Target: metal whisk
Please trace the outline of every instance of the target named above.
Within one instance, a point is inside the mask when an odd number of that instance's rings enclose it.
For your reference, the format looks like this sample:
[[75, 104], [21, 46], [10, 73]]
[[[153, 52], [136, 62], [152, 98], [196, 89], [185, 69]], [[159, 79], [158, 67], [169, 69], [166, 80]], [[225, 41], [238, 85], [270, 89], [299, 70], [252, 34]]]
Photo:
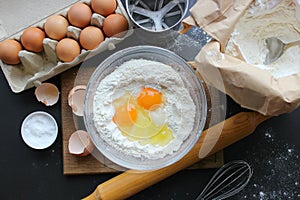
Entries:
[[246, 186], [250, 179], [253, 173], [251, 166], [247, 162], [240, 160], [236, 161], [233, 161], [226, 164], [218, 170], [201, 193], [196, 200], [220, 200], [225, 199], [236, 194], [242, 190]]

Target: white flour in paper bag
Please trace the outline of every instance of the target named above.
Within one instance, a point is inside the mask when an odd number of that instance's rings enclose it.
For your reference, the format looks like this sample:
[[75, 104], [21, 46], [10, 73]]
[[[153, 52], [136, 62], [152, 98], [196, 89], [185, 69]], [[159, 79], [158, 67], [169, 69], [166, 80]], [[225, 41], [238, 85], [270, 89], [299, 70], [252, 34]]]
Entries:
[[276, 37], [287, 43], [300, 40], [300, 23], [296, 17], [296, 6], [293, 0], [255, 0], [236, 25], [235, 29], [231, 36], [226, 48], [226, 54], [228, 54], [236, 57], [241, 56], [248, 63], [262, 69], [270, 71], [275, 78], [287, 76], [295, 73], [300, 72], [300, 45], [288, 48], [278, 60], [268, 65], [264, 65], [265, 58], [268, 51], [266, 47], [265, 38]]

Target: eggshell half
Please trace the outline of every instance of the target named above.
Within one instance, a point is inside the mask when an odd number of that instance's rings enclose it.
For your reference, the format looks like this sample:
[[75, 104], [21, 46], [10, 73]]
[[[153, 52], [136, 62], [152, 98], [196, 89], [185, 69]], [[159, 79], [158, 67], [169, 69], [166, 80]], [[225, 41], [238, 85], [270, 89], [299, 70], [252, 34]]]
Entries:
[[69, 153], [78, 156], [86, 156], [90, 154], [93, 151], [94, 147], [89, 135], [86, 131], [81, 130], [77, 130], [70, 136], [69, 141], [68, 147]]
[[59, 91], [57, 87], [53, 84], [49, 83], [42, 83], [42, 84], [38, 86], [35, 90], [35, 95], [38, 101], [41, 102], [47, 106], [51, 106], [58, 102], [59, 96]]
[[83, 109], [84, 99], [86, 87], [85, 85], [78, 85], [71, 89], [68, 96], [68, 103], [71, 108], [73, 113], [78, 116], [83, 116]]

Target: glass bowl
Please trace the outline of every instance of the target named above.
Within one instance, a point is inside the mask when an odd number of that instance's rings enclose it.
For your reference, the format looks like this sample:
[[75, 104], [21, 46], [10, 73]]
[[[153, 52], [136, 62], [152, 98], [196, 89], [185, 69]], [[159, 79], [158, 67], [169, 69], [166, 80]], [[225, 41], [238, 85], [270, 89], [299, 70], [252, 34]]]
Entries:
[[[106, 58], [95, 70], [89, 80], [86, 91], [84, 103], [84, 122], [87, 130], [90, 135], [93, 142], [98, 150], [107, 158], [113, 162], [128, 169], [143, 170], [152, 170], [161, 168], [172, 164], [180, 159], [188, 153], [198, 140], [203, 130], [206, 121], [207, 107], [206, 97], [204, 88], [192, 69], [181, 57], [170, 51], [159, 47], [149, 46], [134, 46], [119, 51]], [[95, 127], [93, 107], [94, 107], [94, 99], [97, 88], [102, 79], [115, 70], [119, 66], [125, 62], [133, 59], [143, 59], [160, 62], [170, 66], [177, 72], [183, 81], [195, 105], [196, 110], [193, 128], [190, 134], [183, 142], [177, 151], [162, 158], [157, 159], [153, 159], [129, 155], [115, 148], [105, 141], [100, 135], [96, 127]], [[190, 113], [182, 113], [188, 115]]]

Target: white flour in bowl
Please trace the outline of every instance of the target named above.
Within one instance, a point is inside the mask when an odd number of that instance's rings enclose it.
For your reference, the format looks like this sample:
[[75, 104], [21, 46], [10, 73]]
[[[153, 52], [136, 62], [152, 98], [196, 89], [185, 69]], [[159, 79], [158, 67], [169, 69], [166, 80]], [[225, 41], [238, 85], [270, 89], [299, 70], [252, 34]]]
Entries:
[[[183, 81], [177, 72], [171, 67], [159, 62], [140, 59], [135, 59], [124, 63], [113, 72], [107, 76], [99, 83], [94, 99], [94, 121], [98, 132], [101, 138], [116, 149], [126, 154], [139, 157], [154, 159], [162, 158], [178, 150], [183, 142], [191, 133], [194, 124], [196, 107]], [[173, 138], [168, 144], [164, 145], [142, 144], [136, 140], [131, 140], [122, 133], [113, 121], [115, 110], [113, 104], [114, 100], [118, 99], [128, 92], [134, 94], [142, 88], [148, 85], [159, 88], [163, 95], [165, 100], [162, 109], [165, 116], [164, 119], [169, 128], [172, 132]], [[160, 118], [163, 114], [159, 113], [153, 113]]]

